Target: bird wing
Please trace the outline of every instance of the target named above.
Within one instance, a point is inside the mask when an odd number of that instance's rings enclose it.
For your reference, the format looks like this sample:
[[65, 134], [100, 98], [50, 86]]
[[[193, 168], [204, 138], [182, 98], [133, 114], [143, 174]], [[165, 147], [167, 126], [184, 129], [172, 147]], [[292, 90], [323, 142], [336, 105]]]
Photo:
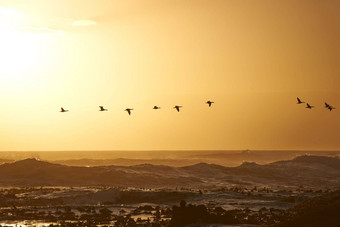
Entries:
[[65, 111], [64, 108], [61, 108], [61, 111]]
[[297, 97], [297, 101], [300, 102], [302, 101]]

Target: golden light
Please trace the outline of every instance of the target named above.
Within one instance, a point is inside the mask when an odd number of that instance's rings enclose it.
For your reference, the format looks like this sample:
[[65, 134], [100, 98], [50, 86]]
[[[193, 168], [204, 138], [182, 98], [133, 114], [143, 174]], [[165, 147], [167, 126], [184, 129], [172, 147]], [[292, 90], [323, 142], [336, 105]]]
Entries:
[[41, 54], [41, 49], [39, 45], [39, 39], [33, 35], [27, 34], [23, 32], [12, 30], [12, 31], [9, 30], [0, 32], [1, 40], [0, 47], [1, 51], [0, 53], [1, 69], [2, 75], [7, 75], [11, 77], [23, 77], [39, 66]]
[[43, 68], [47, 51], [44, 46], [47, 39], [48, 33], [44, 32], [39, 33], [33, 28], [27, 27], [25, 24], [27, 17], [26, 18], [18, 11], [12, 8], [0, 7], [0, 81], [3, 87], [8, 91], [21, 91], [18, 88], [35, 86], [40, 76], [38, 72]]
[[23, 15], [14, 8], [9, 8], [0, 6], [0, 29], [9, 28], [11, 28], [18, 25], [23, 19]]

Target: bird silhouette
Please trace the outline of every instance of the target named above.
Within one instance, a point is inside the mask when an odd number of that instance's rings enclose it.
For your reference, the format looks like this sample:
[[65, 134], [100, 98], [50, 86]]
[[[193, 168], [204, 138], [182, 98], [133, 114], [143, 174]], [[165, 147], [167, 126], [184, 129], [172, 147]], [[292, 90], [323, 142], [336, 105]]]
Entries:
[[328, 110], [331, 111], [334, 109], [336, 109], [336, 108], [330, 105], [326, 108], [330, 109]]
[[127, 111], [129, 115], [131, 115], [131, 111], [134, 109], [132, 109], [128, 108], [124, 110]]
[[208, 101], [205, 103], [209, 105], [209, 107], [211, 107], [211, 105], [215, 102], [209, 101]]
[[297, 98], [297, 102], [298, 100], [297, 104], [301, 104], [306, 102], [302, 102], [299, 98], [298, 96]]
[[161, 109], [161, 107], [155, 106], [152, 108], [156, 110], [158, 109]]
[[99, 106], [100, 110], [98, 111], [109, 111], [103, 107], [104, 106]]
[[181, 106], [177, 106], [177, 105], [174, 107], [177, 111], [178, 112], [181, 110], [179, 109], [183, 107]]
[[315, 107], [313, 106], [311, 106], [311, 105], [307, 103], [306, 105], [306, 109], [307, 108], [311, 109]]
[[325, 108], [329, 110], [330, 111], [334, 110], [332, 109], [337, 109], [326, 102], [323, 104], [325, 104]]
[[59, 112], [68, 112], [70, 110], [66, 110], [62, 107], [61, 106], [61, 111]]

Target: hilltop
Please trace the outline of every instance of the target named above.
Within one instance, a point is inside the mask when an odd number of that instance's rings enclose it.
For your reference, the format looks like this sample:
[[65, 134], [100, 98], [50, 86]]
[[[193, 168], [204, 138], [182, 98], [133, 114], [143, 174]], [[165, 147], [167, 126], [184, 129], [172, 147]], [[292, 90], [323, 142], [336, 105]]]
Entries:
[[300, 156], [291, 160], [274, 162], [269, 164], [260, 165], [255, 163], [250, 163], [246, 162], [239, 166], [235, 167], [227, 167], [219, 165], [203, 163], [181, 167], [175, 167], [163, 165], [159, 165], [143, 164], [131, 166], [103, 166], [89, 167], [69, 166], [42, 161], [35, 159], [27, 159], [15, 162], [0, 165], [0, 185], [5, 186], [101, 186], [146, 187], [150, 188], [161, 187], [190, 187], [194, 188], [203, 187], [210, 187], [234, 184], [242, 185], [257, 184], [265, 184], [295, 186], [321, 186], [336, 187], [340, 185], [340, 159], [335, 157], [311, 156]]

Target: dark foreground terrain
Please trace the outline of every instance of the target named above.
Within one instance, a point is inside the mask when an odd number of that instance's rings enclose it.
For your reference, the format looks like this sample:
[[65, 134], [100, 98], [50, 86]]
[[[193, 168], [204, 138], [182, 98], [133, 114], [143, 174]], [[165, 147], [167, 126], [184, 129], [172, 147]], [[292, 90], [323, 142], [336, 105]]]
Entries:
[[[65, 191], [69, 189], [48, 188], [50, 189], [25, 188], [27, 189], [3, 189], [1, 192], [1, 198], [7, 200], [7, 204], [1, 204], [0, 215], [0, 222], [1, 226], [9, 226], [15, 224], [22, 226], [115, 226], [127, 227], [132, 226], [156, 227], [167, 226], [171, 227], [194, 226], [275, 226], [279, 227], [288, 226], [340, 226], [340, 190], [332, 192], [315, 192], [316, 197], [310, 198], [304, 197], [304, 201], [297, 203], [290, 201], [289, 202], [295, 205], [288, 209], [263, 207], [259, 209], [255, 209], [247, 207], [243, 208], [225, 209], [223, 207], [206, 204], [187, 204], [183, 199], [179, 204], [173, 205], [167, 205], [161, 204], [157, 205], [144, 203], [140, 204], [114, 204], [109, 202], [105, 202], [97, 204], [84, 204], [80, 201], [76, 204], [67, 204], [67, 199], [63, 200], [64, 197], [60, 197], [59, 200], [47, 199], [41, 199], [23, 198], [24, 194], [48, 194], [52, 192]], [[301, 197], [306, 193], [299, 191]], [[20, 197], [25, 203], [20, 204]], [[120, 199], [124, 200], [124, 196]]]
[[236, 168], [202, 163], [184, 167], [159, 166], [147, 164], [128, 166], [73, 167], [30, 159], [0, 165], [0, 226], [26, 226], [172, 226], [176, 227], [189, 226], [340, 226], [340, 161], [337, 157], [301, 156], [292, 160], [282, 161], [261, 165], [254, 163], [244, 163]]

